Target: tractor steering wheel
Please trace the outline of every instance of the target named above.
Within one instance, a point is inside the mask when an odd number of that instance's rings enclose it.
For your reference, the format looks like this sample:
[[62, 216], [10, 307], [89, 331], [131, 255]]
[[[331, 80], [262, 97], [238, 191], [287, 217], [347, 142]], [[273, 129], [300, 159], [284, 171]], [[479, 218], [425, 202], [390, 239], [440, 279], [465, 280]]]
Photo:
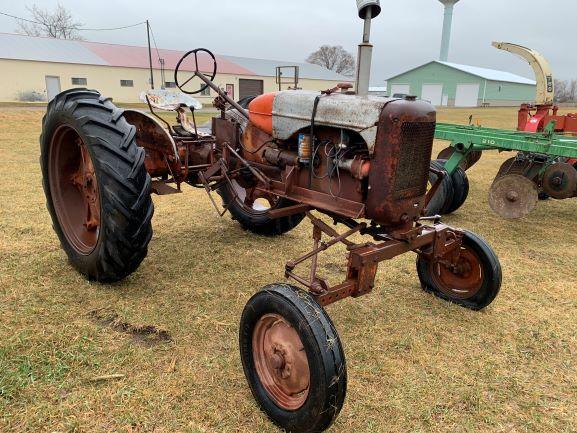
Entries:
[[[197, 77], [199, 73], [198, 52], [206, 52], [212, 58], [213, 64], [213, 70], [211, 75], [206, 77], [212, 82], [216, 76], [217, 70], [217, 64], [216, 59], [213, 53], [207, 49], [201, 48], [197, 48], [186, 53], [179, 61], [176, 66], [174, 76], [175, 82], [177, 86], [183, 93], [190, 94], [196, 94], [201, 92], [205, 90], [209, 86], [206, 82], [199, 90], [193, 91], [188, 91], [184, 89], [187, 84], [196, 77]], [[192, 76], [184, 81], [181, 85], [178, 78], [181, 65], [185, 59], [194, 54], [195, 66], [195, 70]]]

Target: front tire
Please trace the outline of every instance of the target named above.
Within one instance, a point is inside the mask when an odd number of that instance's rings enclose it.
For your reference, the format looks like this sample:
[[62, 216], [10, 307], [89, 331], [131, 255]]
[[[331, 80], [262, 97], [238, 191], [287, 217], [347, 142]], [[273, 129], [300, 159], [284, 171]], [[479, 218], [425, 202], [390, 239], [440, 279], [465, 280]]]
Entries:
[[40, 138], [42, 175], [48, 210], [52, 218], [53, 226], [72, 265], [89, 279], [101, 282], [113, 282], [121, 280], [136, 270], [147, 254], [147, 247], [152, 235], [153, 204], [150, 196], [151, 180], [144, 166], [145, 152], [135, 142], [135, 127], [128, 124], [122, 116], [122, 110], [95, 91], [84, 89], [73, 89], [59, 94], [50, 103], [43, 121], [42, 134]]
[[495, 253], [484, 239], [471, 232], [465, 231], [459, 261], [455, 270], [439, 262], [427, 260], [424, 256], [418, 255], [416, 265], [419, 278], [423, 289], [440, 298], [473, 310], [480, 310], [490, 305], [499, 293], [502, 281], [502, 274], [500, 262]]
[[250, 299], [246, 305], [241, 318], [239, 336], [240, 351], [244, 372], [253, 395], [261, 408], [275, 424], [289, 432], [296, 433], [321, 432], [330, 426], [339, 413], [344, 402], [347, 381], [346, 362], [339, 337], [329, 317], [320, 305], [307, 293], [295, 287], [284, 284], [273, 284], [266, 287]]

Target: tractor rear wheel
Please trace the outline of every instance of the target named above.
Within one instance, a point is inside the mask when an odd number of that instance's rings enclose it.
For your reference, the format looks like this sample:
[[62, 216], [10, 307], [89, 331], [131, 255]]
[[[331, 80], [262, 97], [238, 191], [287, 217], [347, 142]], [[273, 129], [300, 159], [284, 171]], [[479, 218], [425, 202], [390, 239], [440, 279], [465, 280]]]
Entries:
[[136, 144], [134, 126], [129, 125], [122, 115], [122, 111], [96, 91], [84, 89], [73, 89], [59, 94], [49, 103], [40, 139], [43, 185], [53, 226], [72, 265], [89, 279], [104, 282], [114, 282], [120, 280], [136, 270], [147, 254], [147, 247], [152, 235], [153, 204], [150, 196], [151, 180], [144, 166], [145, 151]]
[[[443, 209], [443, 214], [448, 215], [455, 212], [460, 209], [467, 199], [469, 194], [470, 186], [467, 174], [462, 167], [457, 167], [456, 171], [451, 175], [451, 179], [453, 187], [453, 197], [451, 202], [447, 202]], [[444, 168], [447, 161], [445, 160], [436, 160], [442, 163]]]
[[295, 433], [321, 432], [328, 428], [340, 412], [345, 399], [347, 380], [346, 362], [339, 337], [327, 313], [307, 292], [286, 284], [273, 284], [265, 287], [248, 301], [242, 314], [239, 333], [240, 353], [244, 371], [253, 395], [262, 409], [272, 421], [286, 431]]
[[417, 271], [423, 289], [440, 298], [473, 310], [480, 310], [490, 305], [499, 292], [502, 281], [502, 275], [501, 266], [498, 258], [486, 241], [474, 233], [465, 231], [459, 259], [455, 267], [451, 267], [441, 261], [432, 261], [419, 254], [417, 258]]
[[[482, 151], [470, 151], [462, 161], [459, 165], [464, 171], [468, 170], [480, 160], [482, 156]], [[440, 159], [447, 160], [451, 158], [455, 151], [453, 147], [447, 147], [438, 154], [437, 159], [442, 160]]]
[[218, 190], [222, 198], [224, 207], [228, 207], [233, 219], [237, 220], [244, 229], [260, 235], [271, 236], [276, 236], [288, 232], [297, 226], [304, 218], [305, 214], [301, 213], [278, 218], [273, 218], [267, 213], [271, 210], [279, 209], [293, 205], [296, 203], [286, 199], [266, 193], [258, 189], [253, 185], [242, 185], [237, 180], [233, 180], [231, 185], [227, 184]]
[[[221, 195], [224, 207], [228, 207], [233, 219], [238, 221], [243, 228], [254, 233], [267, 236], [276, 236], [288, 232], [297, 226], [305, 217], [304, 213], [297, 214], [274, 219], [267, 214], [269, 210], [278, 209], [294, 205], [295, 203], [283, 198], [264, 193], [256, 189], [254, 179], [248, 172], [245, 180], [241, 179], [240, 182], [233, 180], [232, 186], [226, 185], [216, 191]], [[238, 103], [243, 108], [248, 109], [249, 104], [256, 98], [251, 96], [239, 100]]]
[[[435, 194], [429, 202], [425, 211], [426, 216], [444, 215], [453, 202], [454, 196], [454, 188], [452, 178], [445, 171], [445, 175]], [[430, 167], [440, 171], [444, 171], [444, 161], [438, 160], [432, 160], [430, 163]], [[429, 176], [429, 181], [427, 187], [427, 191], [429, 191], [437, 181], [438, 177], [434, 172], [430, 171]]]

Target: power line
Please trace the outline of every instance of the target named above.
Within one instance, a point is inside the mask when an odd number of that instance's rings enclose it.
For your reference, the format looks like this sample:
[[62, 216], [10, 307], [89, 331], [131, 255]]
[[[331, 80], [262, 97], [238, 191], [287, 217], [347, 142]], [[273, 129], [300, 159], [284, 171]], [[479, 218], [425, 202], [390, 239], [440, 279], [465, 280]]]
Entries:
[[[146, 24], [146, 21], [133, 24], [119, 27], [109, 28], [84, 28], [72, 26], [73, 27], [62, 27], [62, 29], [82, 31], [109, 31], [125, 29], [142, 25]], [[40, 25], [45, 26], [50, 26], [50, 24], [43, 23], [36, 21], [28, 19], [23, 18], [9, 14], [8, 13], [0, 12], [0, 14], [14, 19], [26, 22]]]

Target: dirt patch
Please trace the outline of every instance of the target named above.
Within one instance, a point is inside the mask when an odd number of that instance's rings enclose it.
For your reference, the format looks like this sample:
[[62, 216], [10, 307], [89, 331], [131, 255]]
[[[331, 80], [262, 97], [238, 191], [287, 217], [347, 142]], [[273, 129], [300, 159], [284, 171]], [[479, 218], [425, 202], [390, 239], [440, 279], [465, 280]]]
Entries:
[[135, 343], [150, 347], [160, 344], [173, 341], [172, 337], [168, 331], [162, 330], [152, 325], [136, 326], [121, 320], [116, 312], [107, 309], [98, 309], [90, 312], [89, 317], [100, 326], [107, 327], [118, 332], [129, 335]]

